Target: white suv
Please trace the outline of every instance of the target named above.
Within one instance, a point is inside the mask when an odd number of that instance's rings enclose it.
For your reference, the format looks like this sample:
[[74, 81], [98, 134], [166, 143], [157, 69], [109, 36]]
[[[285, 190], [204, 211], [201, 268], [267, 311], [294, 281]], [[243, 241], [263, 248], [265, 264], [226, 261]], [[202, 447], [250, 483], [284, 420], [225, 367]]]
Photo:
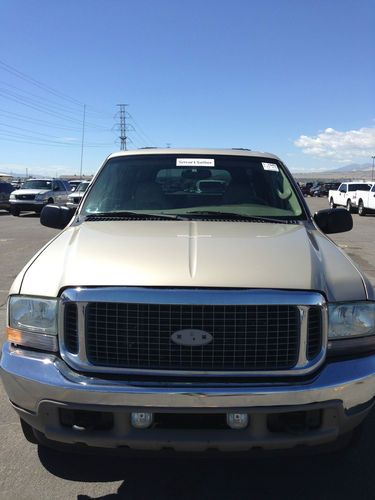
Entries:
[[10, 208], [12, 215], [17, 216], [23, 211], [33, 211], [37, 213], [40, 213], [43, 207], [49, 203], [61, 205], [66, 204], [70, 190], [70, 186], [66, 181], [59, 179], [29, 179], [23, 184], [21, 188], [12, 192], [10, 196]]

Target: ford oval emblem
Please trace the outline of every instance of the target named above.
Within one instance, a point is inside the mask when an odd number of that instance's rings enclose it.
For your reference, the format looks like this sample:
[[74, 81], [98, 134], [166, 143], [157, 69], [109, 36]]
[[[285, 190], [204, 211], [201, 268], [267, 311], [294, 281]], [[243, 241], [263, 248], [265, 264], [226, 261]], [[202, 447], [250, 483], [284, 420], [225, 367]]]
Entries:
[[213, 340], [213, 336], [209, 333], [205, 331], [197, 329], [185, 329], [174, 332], [171, 336], [171, 339], [174, 343], [179, 345], [192, 347], [197, 346], [203, 346], [209, 343]]

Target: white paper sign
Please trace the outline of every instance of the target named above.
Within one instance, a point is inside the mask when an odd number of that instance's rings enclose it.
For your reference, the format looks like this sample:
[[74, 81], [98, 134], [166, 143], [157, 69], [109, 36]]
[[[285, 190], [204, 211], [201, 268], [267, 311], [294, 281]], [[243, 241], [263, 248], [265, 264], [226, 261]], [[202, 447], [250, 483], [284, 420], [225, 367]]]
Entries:
[[215, 159], [197, 158], [177, 158], [176, 161], [176, 166], [183, 167], [214, 167], [215, 165]]
[[271, 163], [262, 162], [262, 165], [264, 170], [278, 172], [279, 170], [277, 164]]

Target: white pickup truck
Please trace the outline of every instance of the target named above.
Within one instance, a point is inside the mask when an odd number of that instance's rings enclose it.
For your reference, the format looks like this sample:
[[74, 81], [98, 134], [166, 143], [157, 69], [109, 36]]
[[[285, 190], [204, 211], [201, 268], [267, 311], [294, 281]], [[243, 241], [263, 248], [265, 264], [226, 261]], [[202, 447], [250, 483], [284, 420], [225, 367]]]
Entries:
[[328, 198], [329, 202], [331, 208], [335, 208], [338, 206], [343, 206], [347, 208], [347, 210], [351, 212], [354, 209], [352, 208], [357, 206], [357, 195], [356, 191], [368, 191], [372, 188], [372, 183], [367, 181], [358, 182], [347, 182], [341, 183], [337, 190], [330, 190], [328, 194]]
[[365, 216], [367, 213], [375, 211], [375, 182], [372, 182], [370, 191], [366, 190], [358, 190], [356, 193], [356, 202], [358, 209], [358, 214], [361, 216]]

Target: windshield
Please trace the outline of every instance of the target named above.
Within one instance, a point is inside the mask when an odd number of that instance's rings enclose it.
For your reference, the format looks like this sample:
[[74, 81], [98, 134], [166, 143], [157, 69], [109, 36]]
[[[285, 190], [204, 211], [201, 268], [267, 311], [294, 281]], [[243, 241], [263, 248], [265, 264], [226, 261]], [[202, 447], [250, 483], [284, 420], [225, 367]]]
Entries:
[[210, 156], [177, 155], [161, 155], [129, 156], [110, 159], [104, 166], [89, 193], [82, 207], [81, 214], [90, 215], [97, 213], [111, 213], [125, 211], [135, 211], [151, 213], [187, 215], [199, 212], [227, 213], [249, 216], [269, 217], [283, 219], [306, 218], [298, 199], [295, 190], [284, 173], [280, 164], [275, 160], [241, 156], [216, 155]]
[[89, 184], [89, 182], [83, 182], [81, 183], [80, 183], [75, 191], [76, 192], [85, 192]]
[[22, 186], [22, 189], [44, 189], [51, 190], [52, 188], [52, 181], [48, 180], [28, 180], [30, 181], [26, 181]]

